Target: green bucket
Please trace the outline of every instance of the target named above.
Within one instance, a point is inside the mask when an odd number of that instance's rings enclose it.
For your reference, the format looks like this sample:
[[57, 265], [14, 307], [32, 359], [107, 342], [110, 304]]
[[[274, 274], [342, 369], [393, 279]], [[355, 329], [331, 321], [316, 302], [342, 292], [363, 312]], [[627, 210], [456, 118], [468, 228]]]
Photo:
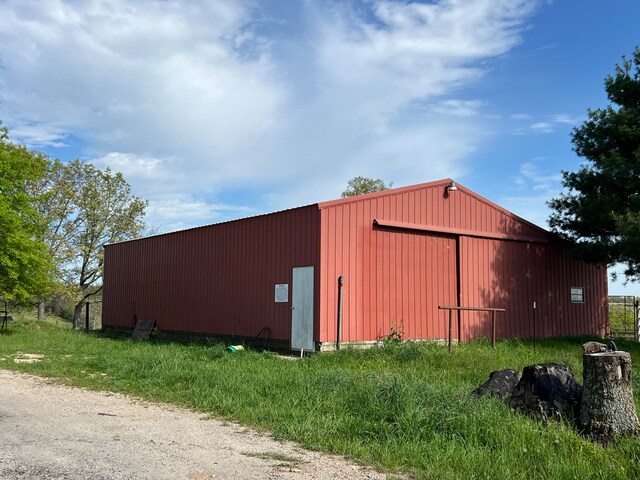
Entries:
[[234, 353], [245, 350], [243, 349], [245, 348], [241, 345], [231, 345], [226, 347], [226, 350], [232, 353]]

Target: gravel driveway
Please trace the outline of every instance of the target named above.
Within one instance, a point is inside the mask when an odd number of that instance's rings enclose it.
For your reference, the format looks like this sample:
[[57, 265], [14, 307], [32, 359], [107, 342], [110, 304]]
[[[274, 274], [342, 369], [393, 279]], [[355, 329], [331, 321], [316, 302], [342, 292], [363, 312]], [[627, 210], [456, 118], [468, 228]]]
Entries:
[[191, 480], [234, 479], [384, 479], [384, 475], [355, 465], [342, 458], [306, 451], [289, 442], [276, 441], [267, 434], [261, 434], [239, 425], [209, 419], [191, 411], [166, 405], [149, 403], [118, 394], [91, 391], [59, 385], [37, 377], [0, 370], [0, 479], [187, 479]]

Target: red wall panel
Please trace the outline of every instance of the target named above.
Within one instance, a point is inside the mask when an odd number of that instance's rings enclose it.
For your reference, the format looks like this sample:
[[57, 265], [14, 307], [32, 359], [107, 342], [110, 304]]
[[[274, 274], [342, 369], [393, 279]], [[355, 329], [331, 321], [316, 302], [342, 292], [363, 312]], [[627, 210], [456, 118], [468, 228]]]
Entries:
[[[461, 306], [506, 308], [506, 312], [497, 314], [497, 334], [499, 338], [518, 337], [531, 337], [533, 333], [533, 302], [536, 302], [536, 336], [543, 337], [553, 336], [604, 333], [599, 327], [606, 324], [607, 311], [606, 306], [607, 294], [606, 269], [602, 266], [591, 265], [572, 259], [555, 241], [546, 244], [461, 237], [460, 252]], [[490, 316], [486, 313], [464, 312], [463, 317], [463, 338], [488, 335], [490, 331]], [[571, 303], [570, 291], [571, 287], [585, 287], [585, 303]]]
[[[586, 333], [599, 334], [608, 334], [608, 309], [607, 305], [608, 297], [607, 273], [605, 265], [592, 265], [575, 260], [564, 252], [560, 246], [551, 242], [547, 258], [547, 267], [549, 272], [554, 272], [553, 276], [549, 275], [548, 303], [549, 307], [549, 313], [546, 319], [546, 336], [577, 335]], [[584, 303], [571, 303], [570, 287], [584, 287]]]
[[[533, 302], [537, 303], [537, 335], [541, 334], [542, 321], [547, 312], [547, 270], [546, 257], [547, 245], [539, 243], [531, 243], [488, 239], [461, 237], [460, 246], [461, 305], [471, 307], [505, 308], [506, 312], [496, 314], [496, 328], [498, 337], [530, 337], [533, 333]], [[463, 339], [490, 335], [491, 321], [490, 314], [478, 312], [464, 312], [463, 317]]]
[[[154, 319], [160, 330], [247, 336], [255, 336], [264, 325], [270, 327], [274, 339], [289, 339], [291, 315], [290, 307], [292, 267], [314, 265], [318, 279], [319, 214], [316, 205], [287, 211], [111, 245], [105, 248], [103, 324], [114, 326], [133, 326], [133, 313], [140, 318]], [[274, 303], [274, 284], [290, 284], [289, 303]]]
[[382, 338], [390, 333], [392, 325], [403, 327], [405, 338], [445, 338], [447, 315], [438, 310], [438, 305], [456, 305], [456, 241], [454, 236], [444, 234], [374, 226], [374, 218], [421, 224], [457, 224], [459, 217], [449, 201], [452, 197], [444, 198], [444, 184], [440, 182], [319, 204], [321, 211], [320, 338], [320, 342], [334, 342], [337, 338], [337, 278], [343, 274], [345, 281], [343, 304], [343, 341], [367, 341]]
[[347, 204], [323, 212], [322, 225], [329, 232], [342, 231], [341, 235], [323, 243], [325, 250], [321, 262], [321, 317], [320, 342], [332, 342], [337, 340], [337, 278], [343, 274], [345, 281], [343, 292], [343, 323], [342, 340], [346, 342], [375, 340], [386, 337], [394, 326], [403, 329], [406, 338], [443, 338], [446, 329], [444, 313], [438, 310], [438, 305], [456, 303], [456, 239], [445, 235], [374, 228], [370, 216], [377, 206]]
[[[506, 314], [497, 314], [497, 332], [499, 337], [532, 336], [532, 304], [537, 303], [537, 335], [545, 336], [599, 332], [598, 324], [606, 324], [606, 268], [574, 261], [554, 243], [550, 234], [461, 186], [454, 193], [445, 191], [450, 180], [397, 189], [319, 204], [321, 215], [320, 266], [320, 341], [335, 341], [337, 329], [337, 279], [340, 274], [345, 276], [343, 341], [375, 340], [388, 334], [392, 324], [403, 322], [406, 338], [446, 338], [446, 312], [435, 313], [438, 305], [507, 308]], [[490, 318], [488, 313], [462, 312], [462, 339], [490, 334]], [[584, 286], [588, 294], [586, 304], [570, 304], [570, 286]], [[456, 238], [459, 243], [459, 267], [456, 266]]]

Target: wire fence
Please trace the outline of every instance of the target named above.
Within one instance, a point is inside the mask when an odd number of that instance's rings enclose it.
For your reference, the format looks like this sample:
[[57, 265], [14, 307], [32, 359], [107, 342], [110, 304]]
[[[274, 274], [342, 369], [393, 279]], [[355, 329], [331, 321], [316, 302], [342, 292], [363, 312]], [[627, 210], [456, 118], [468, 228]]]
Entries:
[[629, 338], [639, 340], [639, 325], [638, 318], [640, 297], [630, 296], [608, 296], [608, 314], [610, 330], [610, 334], [612, 338]]

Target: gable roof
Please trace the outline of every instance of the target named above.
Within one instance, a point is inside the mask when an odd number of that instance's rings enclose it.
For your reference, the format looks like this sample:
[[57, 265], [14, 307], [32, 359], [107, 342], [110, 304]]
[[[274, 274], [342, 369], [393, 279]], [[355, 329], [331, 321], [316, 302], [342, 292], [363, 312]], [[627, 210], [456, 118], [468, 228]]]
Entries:
[[[271, 212], [193, 227], [117, 243], [123, 243], [161, 236], [177, 234], [194, 230], [214, 227], [220, 225], [250, 220], [312, 207], [322, 210], [337, 207], [368, 201], [400, 196], [413, 193], [422, 190], [440, 190], [444, 192], [446, 187], [453, 181], [450, 177], [444, 179], [385, 190], [377, 192], [332, 200]], [[503, 218], [508, 219], [515, 224], [522, 226], [527, 231], [525, 235], [515, 235], [521, 239], [526, 240], [547, 239], [550, 232], [515, 214], [456, 182], [458, 190], [450, 195], [466, 195], [474, 201], [494, 211]], [[404, 227], [413, 229], [445, 232], [469, 235], [473, 229], [449, 227], [443, 227], [436, 225], [424, 225], [419, 222], [413, 222]], [[503, 238], [507, 239], [514, 236], [512, 232], [498, 232], [494, 238]], [[392, 221], [376, 218], [376, 223], [380, 225], [388, 224]]]
[[[550, 232], [515, 214], [462, 185], [456, 182], [457, 191], [446, 194], [446, 188], [452, 181], [451, 177], [440, 180], [418, 184], [324, 202], [317, 204], [320, 209], [328, 209], [338, 207], [345, 207], [351, 204], [370, 201], [383, 202], [395, 197], [412, 197], [414, 204], [420, 191], [431, 191], [431, 195], [427, 197], [433, 202], [438, 203], [441, 208], [456, 211], [450, 215], [457, 218], [464, 213], [467, 217], [475, 214], [490, 217], [494, 220], [478, 221], [453, 221], [449, 224], [444, 225], [434, 219], [430, 221], [424, 219], [418, 220], [399, 222], [397, 218], [376, 218], [376, 224], [405, 228], [457, 234], [471, 235], [475, 232], [493, 233], [490, 237], [507, 239], [516, 237], [522, 240], [530, 241], [536, 239], [545, 241], [549, 238]], [[465, 211], [465, 207], [460, 204], [465, 196], [467, 201], [466, 207], [471, 213]], [[403, 223], [404, 227], [399, 226]]]

